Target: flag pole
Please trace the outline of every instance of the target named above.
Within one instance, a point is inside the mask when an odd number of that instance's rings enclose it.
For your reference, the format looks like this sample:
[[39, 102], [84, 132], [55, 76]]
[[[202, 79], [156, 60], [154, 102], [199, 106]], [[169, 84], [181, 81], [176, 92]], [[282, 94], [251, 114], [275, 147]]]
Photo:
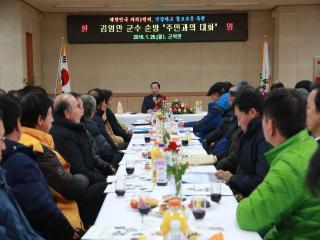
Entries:
[[262, 46], [262, 67], [260, 85], [264, 91], [269, 91], [270, 89], [271, 81], [270, 77], [271, 78], [269, 58], [268, 43], [268, 37], [266, 33], [264, 36], [264, 40]]
[[[266, 58], [265, 53], [266, 55], [265, 50], [265, 44], [267, 41], [267, 35], [265, 32], [264, 39], [264, 40], [262, 48], [262, 53], [263, 51], [262, 58], [262, 70], [265, 71], [264, 67], [265, 61], [265, 56]], [[267, 73], [263, 72], [263, 74], [262, 72], [263, 76]]]
[[57, 74], [56, 82], [55, 91], [55, 98], [58, 94], [58, 90], [62, 90], [61, 89], [59, 81], [62, 81], [59, 78], [59, 74], [61, 70], [60, 67], [62, 52], [63, 45], [64, 41], [64, 37], [62, 37], [60, 51], [58, 63]]
[[[269, 46], [268, 49], [268, 62], [269, 68], [268, 66], [269, 70], [268, 85], [269, 89], [268, 89], [269, 91], [272, 83], [271, 74], [270, 64], [269, 57]], [[265, 37], [265, 41], [268, 45], [268, 36], [266, 33], [264, 37]]]
[[[67, 59], [68, 70], [69, 78], [70, 89], [71, 89], [71, 85], [70, 72], [69, 57]], [[69, 53], [69, 49], [68, 45], [67, 48], [64, 44], [64, 50], [66, 55], [69, 56], [70, 51]]]

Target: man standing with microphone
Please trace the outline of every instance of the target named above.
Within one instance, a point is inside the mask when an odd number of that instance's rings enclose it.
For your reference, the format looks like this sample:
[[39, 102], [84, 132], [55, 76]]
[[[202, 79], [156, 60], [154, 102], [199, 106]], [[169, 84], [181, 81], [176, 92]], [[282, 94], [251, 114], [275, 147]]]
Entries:
[[143, 102], [141, 110], [142, 113], [151, 113], [156, 106], [156, 102], [159, 98], [163, 97], [159, 94], [160, 89], [160, 85], [159, 82], [152, 82], [150, 86], [151, 90], [151, 94], [147, 96], [145, 96]]

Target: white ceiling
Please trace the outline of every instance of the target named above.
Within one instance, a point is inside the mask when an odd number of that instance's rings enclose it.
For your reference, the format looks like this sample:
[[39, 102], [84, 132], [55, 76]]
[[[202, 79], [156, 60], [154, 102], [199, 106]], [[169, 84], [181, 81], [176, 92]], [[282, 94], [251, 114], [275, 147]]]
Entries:
[[272, 9], [275, 7], [283, 5], [293, 5], [316, 4], [320, 4], [320, 0], [20, 0], [43, 12], [63, 12], [67, 13], [82, 12], [105, 12], [122, 11], [126, 12], [135, 11], [161, 11], [194, 10], [236, 11], [243, 10], [261, 10]]

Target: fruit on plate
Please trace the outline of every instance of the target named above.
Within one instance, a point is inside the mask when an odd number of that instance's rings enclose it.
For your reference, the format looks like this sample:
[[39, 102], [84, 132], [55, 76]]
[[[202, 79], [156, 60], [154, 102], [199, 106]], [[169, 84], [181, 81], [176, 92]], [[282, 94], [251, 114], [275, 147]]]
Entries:
[[163, 203], [159, 205], [159, 211], [163, 213], [164, 212], [168, 209], [168, 204], [167, 203]]
[[224, 236], [223, 233], [219, 233], [217, 234], [216, 234], [210, 237], [209, 240], [224, 240]]
[[146, 200], [149, 204], [150, 202], [151, 208], [154, 208], [158, 206], [158, 200], [154, 198], [147, 198]]
[[[176, 198], [175, 195], [166, 195], [164, 196], [163, 197], [163, 202], [167, 202], [165, 203], [169, 202], [169, 200]], [[184, 201], [187, 199], [184, 197], [183, 196], [181, 200]]]
[[[201, 202], [202, 207], [205, 208], [210, 208], [211, 206], [210, 202], [206, 200], [205, 200]], [[193, 208], [193, 204], [191, 200], [190, 203], [189, 202], [188, 206], [191, 210]]]
[[206, 208], [210, 208], [211, 206], [210, 202], [207, 200], [206, 200], [202, 202], [202, 207]]
[[148, 238], [144, 235], [140, 235], [138, 238], [138, 240], [147, 240]]
[[199, 236], [200, 237], [202, 235], [196, 232], [192, 232], [187, 235], [187, 239], [192, 240], [197, 240]]
[[163, 201], [167, 203], [168, 202], [170, 202], [168, 201], [174, 198], [174, 195], [166, 195], [164, 196], [163, 197]]
[[141, 236], [131, 238], [130, 240], [147, 240], [148, 238], [144, 235], [139, 235]]
[[137, 209], [138, 207], [138, 200], [134, 199], [131, 199], [130, 204], [133, 209]]

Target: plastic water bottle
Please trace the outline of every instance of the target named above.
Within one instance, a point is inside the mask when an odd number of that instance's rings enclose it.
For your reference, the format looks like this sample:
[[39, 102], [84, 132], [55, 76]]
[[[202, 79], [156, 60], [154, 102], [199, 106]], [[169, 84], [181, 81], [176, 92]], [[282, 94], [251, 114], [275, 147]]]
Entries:
[[119, 101], [117, 107], [117, 114], [122, 114], [123, 112], [123, 107], [121, 101]]
[[155, 183], [157, 182], [157, 169], [156, 160], [161, 159], [163, 158], [163, 154], [162, 150], [159, 146], [155, 144], [151, 149], [150, 156], [151, 154], [151, 161], [152, 177], [152, 182]]
[[170, 231], [165, 239], [168, 240], [183, 240], [187, 239], [185, 237], [181, 231], [181, 225], [180, 221], [174, 220], [170, 222]]
[[200, 107], [199, 108], [200, 102], [197, 100], [195, 103], [195, 109], [196, 113], [199, 113]]
[[199, 102], [199, 112], [203, 112], [203, 107], [201, 99]]
[[156, 161], [156, 166], [157, 176], [156, 174], [157, 180], [157, 185], [160, 186], [166, 186], [167, 184], [168, 179], [167, 178], [167, 170], [166, 163], [164, 159], [159, 159], [157, 160]]

